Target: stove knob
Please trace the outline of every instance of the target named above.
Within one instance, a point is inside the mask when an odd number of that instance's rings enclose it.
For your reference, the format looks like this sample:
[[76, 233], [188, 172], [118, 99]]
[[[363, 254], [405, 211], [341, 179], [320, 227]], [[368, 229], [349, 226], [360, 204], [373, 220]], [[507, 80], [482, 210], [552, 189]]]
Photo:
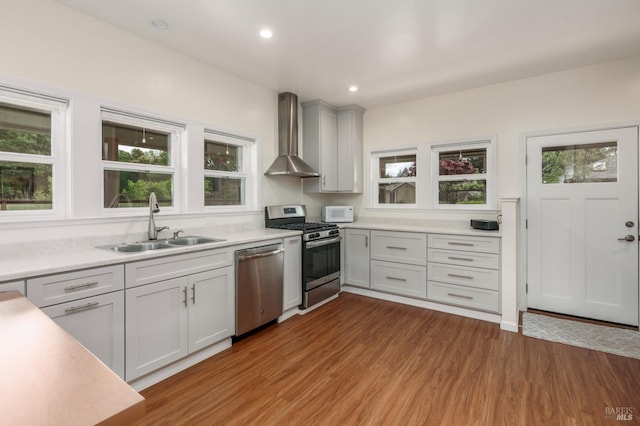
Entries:
[[337, 235], [341, 232], [338, 230], [332, 230], [328, 233], [330, 236]]
[[310, 235], [309, 233], [309, 238], [318, 238], [320, 237], [320, 233], [311, 233]]

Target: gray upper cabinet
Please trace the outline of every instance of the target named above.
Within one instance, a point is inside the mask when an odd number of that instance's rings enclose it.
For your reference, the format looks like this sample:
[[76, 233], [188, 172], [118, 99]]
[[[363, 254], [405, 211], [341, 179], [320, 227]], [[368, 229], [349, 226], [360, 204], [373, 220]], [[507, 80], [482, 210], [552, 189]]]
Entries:
[[303, 180], [304, 191], [308, 193], [329, 192], [340, 192], [361, 193], [363, 188], [362, 176], [363, 164], [363, 120], [364, 108], [354, 105], [338, 108], [320, 100], [303, 103], [303, 142], [304, 160], [321, 174], [319, 178], [307, 178]]

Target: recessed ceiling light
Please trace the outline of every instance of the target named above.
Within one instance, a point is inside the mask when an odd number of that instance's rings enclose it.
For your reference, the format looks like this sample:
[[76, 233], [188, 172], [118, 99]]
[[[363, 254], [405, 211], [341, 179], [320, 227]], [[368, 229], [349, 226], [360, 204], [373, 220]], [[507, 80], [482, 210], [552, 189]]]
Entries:
[[167, 22], [163, 20], [159, 19], [155, 19], [151, 21], [151, 26], [155, 29], [160, 30], [164, 30], [168, 29], [169, 26]]
[[356, 92], [358, 91], [358, 87], [354, 85], [353, 85], [349, 87], [349, 91], [352, 92]]
[[265, 28], [260, 31], [260, 36], [263, 38], [267, 39], [272, 38], [273, 34], [272, 30]]

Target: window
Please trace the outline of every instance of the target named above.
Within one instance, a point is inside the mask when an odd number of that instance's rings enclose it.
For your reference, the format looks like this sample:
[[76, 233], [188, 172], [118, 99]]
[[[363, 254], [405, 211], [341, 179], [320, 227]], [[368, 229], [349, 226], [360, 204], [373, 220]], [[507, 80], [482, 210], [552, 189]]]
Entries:
[[147, 207], [150, 193], [155, 191], [159, 206], [176, 207], [175, 193], [176, 181], [175, 166], [177, 162], [178, 145], [185, 127], [178, 124], [121, 112], [103, 109], [102, 114], [102, 141], [103, 187], [103, 208], [108, 209]]
[[416, 198], [417, 156], [415, 151], [409, 151], [407, 152], [381, 153], [374, 156], [374, 164], [377, 169], [376, 177], [377, 197], [377, 205], [395, 205], [399, 204], [416, 205]]
[[472, 144], [436, 146], [432, 146], [432, 157], [437, 160], [437, 177], [433, 183], [433, 192], [437, 197], [434, 205], [439, 206], [467, 206], [472, 207], [487, 206], [488, 148], [488, 142], [481, 142]]
[[383, 151], [373, 152], [371, 156], [371, 167], [372, 183], [370, 195], [371, 207], [384, 208], [471, 210], [483, 210], [494, 209], [496, 205], [494, 143], [493, 137], [488, 139], [443, 143], [422, 144], [417, 147], [394, 151]]
[[26, 92], [0, 86], [0, 217], [20, 215], [30, 211], [34, 213], [62, 214], [64, 204], [64, 161], [67, 105], [67, 101], [35, 93]]
[[609, 142], [578, 145], [572, 145], [552, 147], [546, 147], [542, 149], [542, 183], [544, 184], [617, 182], [618, 173], [617, 166], [618, 161], [617, 142]]
[[255, 156], [253, 152], [255, 144], [252, 140], [208, 130], [205, 132], [204, 149], [204, 205], [209, 207], [238, 206], [245, 207], [254, 202], [255, 195], [251, 195], [252, 202], [248, 202], [248, 194], [255, 194], [255, 186], [255, 164], [252, 168], [252, 161]]

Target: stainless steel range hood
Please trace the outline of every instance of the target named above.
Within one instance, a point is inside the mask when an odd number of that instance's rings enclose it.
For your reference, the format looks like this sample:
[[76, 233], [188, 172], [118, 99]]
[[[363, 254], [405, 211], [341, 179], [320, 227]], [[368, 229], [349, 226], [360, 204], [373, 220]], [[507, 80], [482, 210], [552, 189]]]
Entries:
[[298, 104], [297, 95], [288, 92], [278, 94], [278, 123], [279, 155], [265, 173], [265, 175], [270, 175], [291, 176], [304, 178], [307, 177], [319, 177], [320, 174], [298, 157]]

